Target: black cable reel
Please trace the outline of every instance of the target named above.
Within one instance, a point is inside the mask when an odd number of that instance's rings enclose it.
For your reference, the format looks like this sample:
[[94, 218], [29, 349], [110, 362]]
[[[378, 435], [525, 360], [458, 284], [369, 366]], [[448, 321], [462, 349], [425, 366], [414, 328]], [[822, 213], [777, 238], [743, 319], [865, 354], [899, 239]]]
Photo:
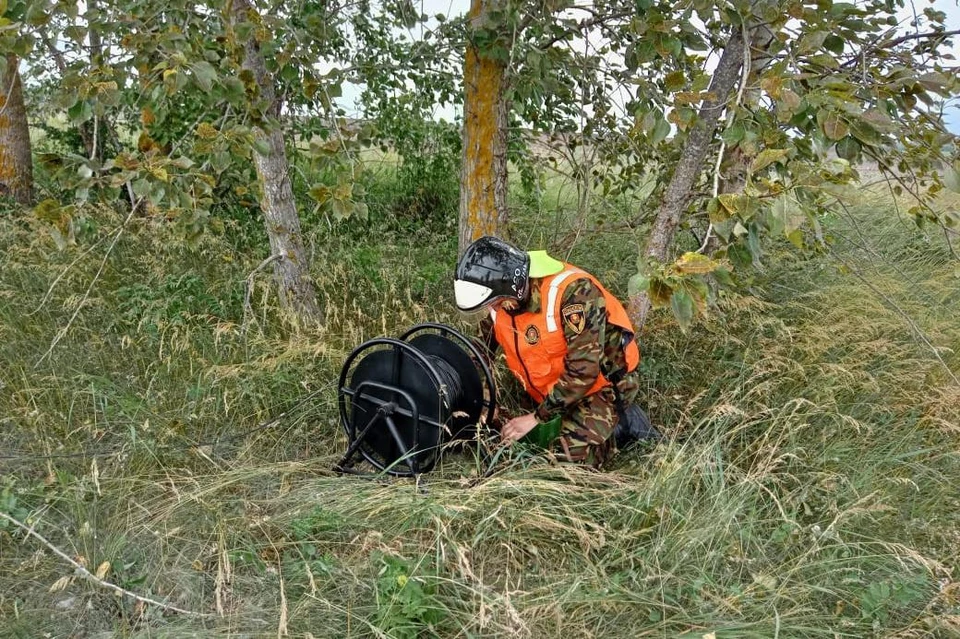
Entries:
[[358, 454], [375, 468], [395, 476], [413, 476], [431, 471], [439, 460], [443, 446], [450, 441], [471, 439], [482, 425], [492, 423], [496, 407], [496, 389], [489, 362], [481, 350], [472, 340], [453, 328], [442, 324], [428, 323], [412, 327], [398, 338], [377, 338], [360, 345], [347, 358], [341, 371], [338, 396], [340, 419], [349, 441], [348, 449], [335, 469], [341, 472], [353, 472], [354, 459]]

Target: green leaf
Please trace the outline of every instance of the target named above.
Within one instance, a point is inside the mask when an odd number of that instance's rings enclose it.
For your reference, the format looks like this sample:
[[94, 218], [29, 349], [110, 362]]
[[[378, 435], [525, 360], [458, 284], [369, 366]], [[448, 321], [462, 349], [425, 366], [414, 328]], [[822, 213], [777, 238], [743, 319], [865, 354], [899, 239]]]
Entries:
[[870, 109], [861, 114], [861, 119], [870, 126], [882, 133], [891, 133], [895, 131], [897, 127], [891, 118], [877, 109]]
[[238, 78], [234, 76], [223, 78], [222, 83], [225, 93], [225, 98], [230, 102], [234, 104], [241, 103], [245, 98], [245, 88], [243, 82]]
[[78, 124], [85, 122], [92, 118], [93, 114], [93, 110], [92, 105], [87, 101], [83, 100], [77, 102], [71, 107], [68, 110], [68, 116], [71, 122]]
[[41, 2], [29, 2], [27, 6], [27, 10], [25, 14], [25, 21], [32, 26], [38, 27], [46, 24], [50, 19], [50, 14], [45, 11], [45, 3]]
[[797, 200], [791, 195], [785, 193], [780, 195], [774, 202], [771, 208], [771, 216], [779, 227], [783, 229], [784, 234], [788, 237], [802, 225], [806, 218]]
[[830, 69], [839, 69], [839, 63], [834, 55], [827, 53], [820, 53], [809, 58], [809, 61], [813, 64]]
[[852, 136], [847, 136], [840, 140], [836, 145], [836, 150], [838, 157], [855, 163], [860, 157], [862, 147], [859, 142]]
[[190, 169], [194, 164], [193, 160], [188, 157], [184, 156], [179, 156], [171, 161], [171, 164], [181, 169], [186, 170]]
[[718, 283], [724, 286], [734, 286], [734, 281], [731, 275], [730, 268], [722, 267], [715, 270], [713, 274], [714, 277]]
[[722, 135], [722, 139], [728, 146], [732, 147], [736, 145], [744, 138], [745, 132], [745, 127], [740, 123], [738, 122], [725, 129]]
[[950, 80], [946, 74], [939, 72], [929, 72], [920, 76], [917, 80], [922, 87], [930, 91], [939, 92], [950, 84]]
[[210, 92], [217, 77], [217, 72], [213, 65], [206, 61], [199, 61], [192, 66], [194, 78], [198, 85], [204, 92]]
[[855, 120], [851, 125], [850, 130], [853, 136], [864, 145], [870, 147], [880, 146], [883, 142], [883, 138], [879, 132], [870, 125], [862, 121]]
[[633, 297], [648, 290], [650, 282], [650, 278], [640, 273], [637, 273], [630, 278], [628, 282], [628, 296]]
[[825, 49], [837, 55], [843, 54], [845, 44], [845, 40], [841, 37], [832, 33], [824, 40], [823, 45]]
[[670, 299], [671, 308], [677, 320], [682, 332], [686, 333], [693, 321], [695, 308], [693, 299], [689, 293], [683, 289], [675, 289]]
[[654, 144], [658, 144], [664, 140], [665, 140], [671, 129], [670, 125], [664, 118], [658, 118], [651, 135], [651, 142]]
[[753, 263], [753, 258], [746, 246], [739, 243], [730, 246], [727, 250], [727, 254], [735, 266], [743, 268], [750, 267]]
[[825, 110], [820, 110], [817, 115], [817, 119], [821, 129], [828, 139], [835, 141], [839, 140], [846, 136], [850, 130], [848, 124], [837, 114], [833, 112]]
[[751, 172], [756, 172], [776, 162], [780, 162], [786, 158], [790, 151], [783, 149], [764, 149], [753, 161], [750, 168]]
[[946, 166], [942, 177], [944, 185], [951, 191], [955, 193], [960, 193], [960, 160], [955, 160], [952, 165]]
[[132, 186], [134, 193], [137, 197], [144, 197], [148, 196], [151, 188], [150, 182], [143, 178], [139, 178], [133, 182]]
[[218, 173], [222, 173], [228, 168], [229, 168], [233, 160], [232, 154], [226, 151], [222, 151], [213, 154], [211, 158], [211, 167]]
[[804, 54], [809, 54], [820, 50], [826, 39], [830, 34], [829, 31], [819, 30], [804, 35], [801, 39], [798, 48], [799, 53]]
[[63, 34], [66, 37], [78, 43], [83, 43], [87, 37], [87, 29], [77, 25], [73, 25], [64, 29]]
[[300, 73], [298, 67], [292, 64], [287, 64], [280, 70], [280, 78], [286, 82], [292, 84], [296, 83], [300, 78]]

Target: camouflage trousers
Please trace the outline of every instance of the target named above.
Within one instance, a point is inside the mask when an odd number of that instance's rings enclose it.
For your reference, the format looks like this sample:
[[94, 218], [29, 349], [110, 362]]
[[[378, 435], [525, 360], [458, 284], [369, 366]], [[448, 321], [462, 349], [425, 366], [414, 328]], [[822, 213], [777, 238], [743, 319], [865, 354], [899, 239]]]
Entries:
[[[582, 399], [567, 410], [562, 416], [562, 426], [561, 435], [556, 445], [558, 458], [565, 461], [587, 463], [598, 469], [616, 453], [616, 442], [613, 433], [619, 419], [616, 408], [616, 399], [612, 387], [608, 387]], [[624, 377], [619, 386], [624, 401], [629, 404], [635, 400], [639, 390], [639, 374], [635, 371]]]

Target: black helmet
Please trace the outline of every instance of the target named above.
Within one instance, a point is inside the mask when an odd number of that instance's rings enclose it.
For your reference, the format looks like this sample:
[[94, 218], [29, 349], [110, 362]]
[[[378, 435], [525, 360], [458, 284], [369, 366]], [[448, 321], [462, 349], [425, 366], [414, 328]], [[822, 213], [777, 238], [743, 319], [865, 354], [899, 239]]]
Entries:
[[472, 311], [503, 298], [512, 298], [522, 302], [527, 299], [529, 292], [529, 278], [530, 258], [528, 254], [495, 237], [486, 236], [477, 240], [468, 247], [458, 262], [455, 277], [454, 288], [457, 307], [465, 311]]

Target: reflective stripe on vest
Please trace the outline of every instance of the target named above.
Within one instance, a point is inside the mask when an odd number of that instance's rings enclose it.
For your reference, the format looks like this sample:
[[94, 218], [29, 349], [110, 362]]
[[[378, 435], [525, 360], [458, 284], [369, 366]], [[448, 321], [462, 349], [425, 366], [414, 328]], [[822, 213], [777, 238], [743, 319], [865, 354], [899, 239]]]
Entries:
[[549, 289], [547, 302], [544, 307], [546, 310], [546, 327], [548, 332], [556, 332], [558, 329], [555, 313], [557, 298], [560, 286], [565, 279], [574, 274], [584, 274], [579, 270], [568, 270], [556, 276], [552, 281]]

